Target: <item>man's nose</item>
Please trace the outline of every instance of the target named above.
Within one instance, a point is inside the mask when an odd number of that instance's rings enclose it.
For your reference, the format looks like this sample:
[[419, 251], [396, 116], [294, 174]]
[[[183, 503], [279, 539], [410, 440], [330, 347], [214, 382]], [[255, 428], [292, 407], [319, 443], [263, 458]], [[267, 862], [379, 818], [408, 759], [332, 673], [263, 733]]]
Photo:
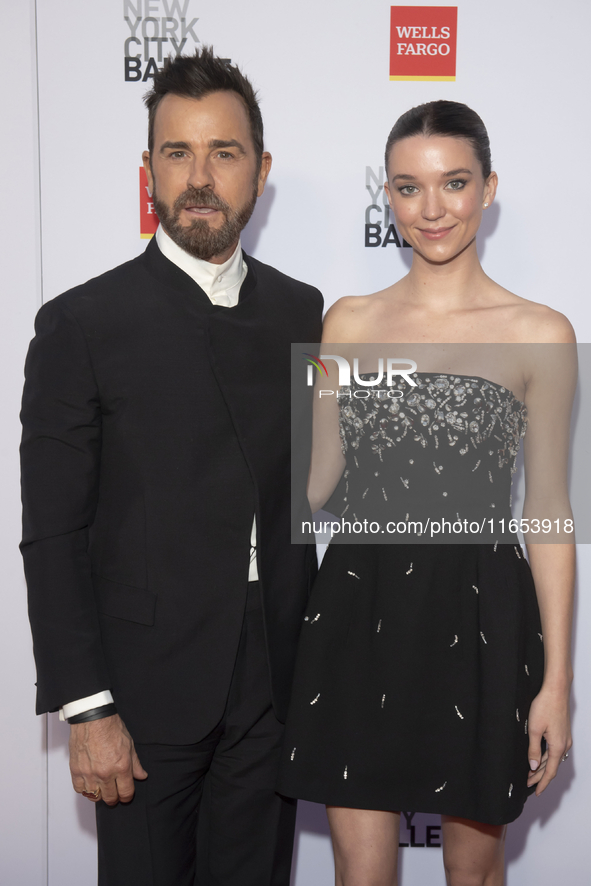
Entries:
[[196, 189], [208, 187], [213, 188], [214, 180], [209, 160], [208, 158], [202, 158], [194, 157], [189, 170], [187, 184]]

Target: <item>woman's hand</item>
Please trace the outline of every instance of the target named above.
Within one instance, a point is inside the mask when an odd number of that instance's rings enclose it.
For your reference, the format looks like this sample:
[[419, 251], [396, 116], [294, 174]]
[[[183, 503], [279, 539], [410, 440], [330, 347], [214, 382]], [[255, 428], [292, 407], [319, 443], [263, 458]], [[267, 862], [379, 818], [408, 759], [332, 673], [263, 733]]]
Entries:
[[[530, 770], [527, 783], [528, 787], [537, 785], [535, 793], [538, 797], [557, 774], [558, 768], [564, 756], [572, 746], [569, 709], [570, 685], [566, 688], [557, 688], [543, 685], [541, 690], [532, 703], [529, 713], [528, 722], [529, 745], [528, 754], [530, 765]], [[542, 737], [546, 740], [547, 748], [543, 756], [541, 750]]]

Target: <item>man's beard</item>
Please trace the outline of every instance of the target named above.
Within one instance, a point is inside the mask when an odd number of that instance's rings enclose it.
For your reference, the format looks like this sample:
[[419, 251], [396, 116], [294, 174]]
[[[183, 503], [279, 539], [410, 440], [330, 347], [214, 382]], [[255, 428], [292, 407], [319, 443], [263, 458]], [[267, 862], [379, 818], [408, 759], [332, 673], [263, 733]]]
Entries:
[[[238, 241], [241, 232], [252, 215], [257, 199], [257, 183], [254, 184], [251, 197], [247, 204], [239, 210], [235, 210], [208, 188], [196, 189], [191, 186], [175, 200], [172, 209], [157, 197], [155, 182], [152, 197], [155, 210], [164, 229], [175, 243], [194, 257], [208, 261], [213, 257], [223, 254]], [[222, 212], [225, 218], [220, 228], [212, 228], [205, 219], [196, 218], [187, 226], [182, 225], [179, 220], [182, 209], [186, 206], [195, 204], [212, 207]]]

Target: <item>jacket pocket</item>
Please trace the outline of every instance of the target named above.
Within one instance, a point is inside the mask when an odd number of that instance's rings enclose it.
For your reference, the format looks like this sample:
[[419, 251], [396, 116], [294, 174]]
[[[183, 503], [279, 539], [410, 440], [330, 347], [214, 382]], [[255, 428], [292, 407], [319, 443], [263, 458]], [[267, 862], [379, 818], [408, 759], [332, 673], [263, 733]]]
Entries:
[[152, 626], [155, 620], [155, 611], [157, 596], [154, 592], [119, 583], [105, 578], [94, 573], [92, 576], [93, 586], [99, 612], [106, 615], [127, 620], [145, 625]]

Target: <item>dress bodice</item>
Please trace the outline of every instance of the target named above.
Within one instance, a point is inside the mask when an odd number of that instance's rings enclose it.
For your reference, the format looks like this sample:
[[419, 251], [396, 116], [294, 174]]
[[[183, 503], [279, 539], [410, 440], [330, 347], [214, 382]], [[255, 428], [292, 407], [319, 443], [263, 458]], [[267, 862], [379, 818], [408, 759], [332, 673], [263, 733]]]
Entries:
[[370, 387], [356, 383], [341, 389], [339, 418], [342, 446], [346, 459], [344, 501], [339, 515], [347, 519], [406, 520], [433, 518], [486, 520], [492, 530], [500, 518], [510, 519], [510, 489], [520, 444], [527, 427], [527, 407], [506, 388], [480, 377], [437, 373], [416, 372], [411, 375], [417, 385], [413, 387], [402, 379], [391, 388], [381, 384]]

